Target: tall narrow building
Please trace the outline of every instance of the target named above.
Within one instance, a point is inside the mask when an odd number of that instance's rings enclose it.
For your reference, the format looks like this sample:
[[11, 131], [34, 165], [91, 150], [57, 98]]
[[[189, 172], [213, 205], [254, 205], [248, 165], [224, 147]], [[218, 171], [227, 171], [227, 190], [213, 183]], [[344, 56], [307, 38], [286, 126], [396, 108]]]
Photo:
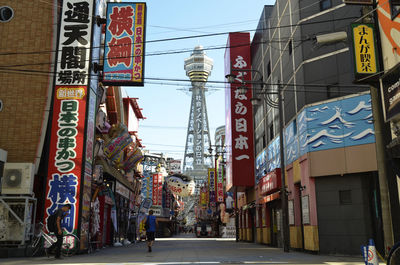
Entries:
[[213, 66], [213, 60], [206, 55], [202, 46], [196, 46], [189, 58], [185, 59], [184, 67], [186, 74], [191, 80], [191, 86], [190, 90], [192, 93], [191, 105], [187, 132], [183, 168], [184, 173], [191, 176], [196, 180], [196, 194], [198, 191], [198, 187], [207, 180], [207, 168], [212, 166], [212, 160], [207, 151], [211, 144], [205, 94], [207, 90], [205, 86]]

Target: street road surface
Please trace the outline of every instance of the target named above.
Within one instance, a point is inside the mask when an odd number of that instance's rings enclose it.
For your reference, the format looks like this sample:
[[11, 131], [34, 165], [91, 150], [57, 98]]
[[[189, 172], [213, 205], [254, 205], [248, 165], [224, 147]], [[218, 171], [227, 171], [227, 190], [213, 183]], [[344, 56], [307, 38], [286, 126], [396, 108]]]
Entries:
[[157, 239], [153, 247], [153, 252], [149, 253], [146, 246], [145, 242], [136, 243], [128, 246], [104, 248], [91, 254], [82, 254], [60, 260], [45, 257], [25, 258], [16, 258], [0, 259], [0, 264], [5, 265], [26, 265], [53, 264], [66, 264], [73, 265], [77, 264], [92, 265], [162, 265], [194, 264], [205, 265], [221, 264], [225, 265], [230, 264], [275, 264], [302, 265], [309, 264], [346, 265], [363, 265], [362, 257], [328, 256], [310, 254], [294, 251], [285, 254], [282, 249], [272, 248], [262, 245], [253, 243], [237, 242], [233, 239], [228, 239], [175, 237], [173, 238], [163, 238]]

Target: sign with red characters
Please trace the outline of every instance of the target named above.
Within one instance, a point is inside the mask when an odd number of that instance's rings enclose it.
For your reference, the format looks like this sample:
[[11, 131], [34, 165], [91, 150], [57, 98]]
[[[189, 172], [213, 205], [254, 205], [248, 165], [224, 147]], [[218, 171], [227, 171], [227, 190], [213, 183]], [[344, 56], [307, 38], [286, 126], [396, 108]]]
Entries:
[[[232, 74], [236, 75], [235, 82], [227, 85], [225, 97], [226, 115], [226, 131], [227, 158], [226, 189], [229, 190], [232, 186], [241, 187], [245, 187], [254, 186], [254, 167], [252, 106], [250, 100], [252, 97], [252, 92], [251, 85], [247, 83], [251, 81], [251, 67], [250, 44], [250, 33], [230, 33], [228, 39], [227, 48], [225, 54], [225, 74]], [[237, 88], [244, 86], [248, 88], [246, 94], [241, 94]]]
[[153, 189], [152, 193], [153, 199], [153, 204], [154, 206], [158, 206], [162, 205], [162, 192], [163, 178], [162, 174], [158, 173], [154, 174], [153, 175]]
[[107, 6], [107, 21], [105, 31], [104, 74], [102, 82], [107, 85], [116, 85], [143, 86], [144, 76], [144, 54], [145, 30], [146, 8], [146, 3], [118, 3], [110, 2]]
[[87, 196], [81, 201], [81, 190], [84, 184], [83, 176], [85, 159], [83, 151], [85, 144], [85, 130], [89, 77], [90, 53], [93, 19], [93, 0], [63, 0], [60, 16], [60, 32], [58, 36], [57, 58], [55, 68], [54, 90], [53, 95], [51, 134], [49, 149], [48, 171], [45, 194], [44, 219], [47, 224], [47, 218], [66, 203], [71, 205], [68, 216], [63, 219], [61, 225], [69, 232], [77, 234], [79, 229], [79, 213], [87, 211], [89, 206]]

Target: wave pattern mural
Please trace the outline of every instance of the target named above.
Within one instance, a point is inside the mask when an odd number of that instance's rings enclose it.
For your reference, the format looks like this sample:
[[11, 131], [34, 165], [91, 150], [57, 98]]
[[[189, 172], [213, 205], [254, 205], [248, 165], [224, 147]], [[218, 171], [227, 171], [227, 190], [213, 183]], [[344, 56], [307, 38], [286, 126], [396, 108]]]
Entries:
[[[306, 119], [301, 120], [306, 122], [306, 130], [299, 133], [307, 135], [299, 141], [302, 146], [300, 155], [310, 152], [330, 149], [351, 146], [366, 144], [375, 142], [374, 126], [372, 120], [372, 111], [370, 94], [353, 97], [309, 107], [305, 109], [305, 113]], [[318, 112], [312, 111], [316, 109], [320, 110]]]
[[[319, 104], [307, 107], [301, 112], [297, 116], [284, 130], [285, 143], [285, 164], [287, 165], [293, 162], [301, 156], [309, 152], [373, 143], [375, 142], [375, 134], [374, 130], [370, 94], [365, 94], [338, 100]], [[279, 144], [279, 137], [277, 137], [257, 156], [256, 163], [256, 181], [264, 175], [264, 171], [269, 172], [280, 167]]]

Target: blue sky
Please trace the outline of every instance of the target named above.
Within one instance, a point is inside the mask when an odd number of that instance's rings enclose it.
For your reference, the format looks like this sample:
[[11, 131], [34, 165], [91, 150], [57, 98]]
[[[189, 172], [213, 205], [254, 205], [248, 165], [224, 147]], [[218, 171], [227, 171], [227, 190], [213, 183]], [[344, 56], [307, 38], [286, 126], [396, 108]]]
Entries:
[[[147, 19], [145, 73], [145, 78], [178, 79], [189, 80], [184, 70], [184, 59], [189, 57], [195, 45], [201, 45], [205, 48], [226, 45], [227, 35], [223, 35], [211, 37], [193, 38], [171, 41], [151, 41], [173, 38], [225, 32], [254, 30], [257, 26], [264, 5], [272, 5], [275, 1], [255, 0], [244, 1], [240, 0], [205, 0], [201, 1], [187, 0], [173, 1], [153, 0], [147, 2]], [[183, 159], [191, 97], [181, 89], [188, 91], [191, 82], [172, 82], [176, 85], [164, 85], [165, 81], [146, 80], [144, 87], [124, 87], [129, 96], [139, 98], [139, 104], [146, 119], [140, 122], [139, 135], [147, 150], [157, 153], [161, 152], [177, 159]], [[216, 128], [224, 124], [225, 116], [224, 106], [225, 102], [223, 88], [216, 84], [208, 84], [212, 87], [206, 97], [210, 130], [213, 144], [214, 134]], [[209, 80], [216, 81], [224, 81], [224, 55], [225, 49], [213, 49], [205, 52], [214, 60], [214, 67]], [[156, 54], [177, 50], [191, 50], [189, 52], [161, 55]]]

